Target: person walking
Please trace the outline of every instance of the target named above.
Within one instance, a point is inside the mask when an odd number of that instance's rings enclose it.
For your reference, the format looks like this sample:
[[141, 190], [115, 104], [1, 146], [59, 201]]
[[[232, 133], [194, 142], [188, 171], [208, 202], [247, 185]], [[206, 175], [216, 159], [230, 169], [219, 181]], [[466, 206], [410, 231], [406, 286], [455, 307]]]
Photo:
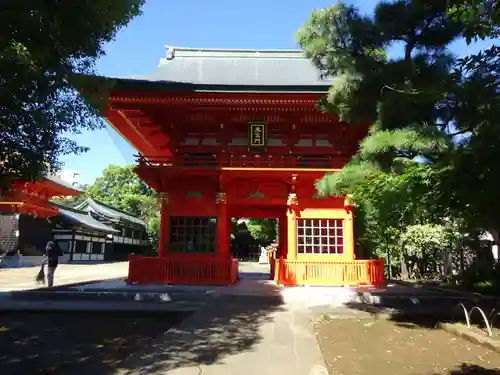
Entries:
[[63, 255], [62, 251], [58, 245], [54, 240], [50, 240], [46, 246], [46, 253], [47, 273], [46, 278], [47, 276], [47, 286], [52, 288], [54, 280], [54, 274], [59, 262], [59, 256]]

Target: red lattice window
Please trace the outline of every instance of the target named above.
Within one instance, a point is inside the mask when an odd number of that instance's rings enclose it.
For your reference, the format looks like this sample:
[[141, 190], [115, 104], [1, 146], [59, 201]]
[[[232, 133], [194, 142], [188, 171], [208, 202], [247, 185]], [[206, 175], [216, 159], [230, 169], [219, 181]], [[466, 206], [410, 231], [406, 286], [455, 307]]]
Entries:
[[215, 253], [216, 227], [216, 217], [189, 217], [177, 216], [175, 217], [170, 217], [170, 242], [169, 251], [184, 253]]
[[297, 252], [300, 254], [343, 254], [344, 250], [344, 219], [297, 219]]

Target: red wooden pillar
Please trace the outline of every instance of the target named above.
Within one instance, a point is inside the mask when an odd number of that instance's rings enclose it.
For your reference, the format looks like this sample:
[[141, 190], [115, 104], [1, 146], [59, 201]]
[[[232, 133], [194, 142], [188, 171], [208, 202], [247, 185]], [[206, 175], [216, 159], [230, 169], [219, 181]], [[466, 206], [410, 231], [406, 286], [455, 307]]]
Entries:
[[279, 250], [278, 257], [287, 257], [288, 245], [287, 247], [288, 241], [288, 218], [286, 212], [284, 214], [279, 217], [279, 234], [278, 232], [279, 240]]
[[232, 218], [229, 213], [227, 219], [228, 237], [229, 235], [228, 241], [229, 253], [230, 257], [232, 257], [231, 248], [232, 227]]
[[297, 239], [296, 216], [296, 211], [298, 203], [296, 193], [290, 193], [287, 204], [288, 206], [286, 217], [287, 215], [287, 253], [286, 257], [291, 260], [296, 260], [297, 256]]
[[230, 222], [228, 219], [226, 195], [224, 192], [218, 192], [216, 198], [216, 203], [218, 208], [217, 215], [217, 222], [216, 251], [218, 256], [224, 258], [230, 258]]
[[168, 255], [169, 233], [169, 226], [168, 203], [168, 193], [161, 193], [161, 199], [160, 222], [160, 231], [158, 249], [158, 257], [165, 257]]

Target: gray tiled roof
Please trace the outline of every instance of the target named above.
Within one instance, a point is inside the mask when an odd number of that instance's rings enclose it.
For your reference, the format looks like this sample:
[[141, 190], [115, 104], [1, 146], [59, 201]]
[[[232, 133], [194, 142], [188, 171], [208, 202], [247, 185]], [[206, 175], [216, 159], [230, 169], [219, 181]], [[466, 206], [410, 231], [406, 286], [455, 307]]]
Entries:
[[167, 47], [167, 57], [162, 59], [157, 69], [152, 73], [142, 76], [131, 77], [136, 80], [157, 82], [162, 81], [194, 84], [199, 85], [256, 86], [320, 86], [329, 87], [332, 83], [331, 79], [321, 80], [319, 72], [311, 62], [305, 58], [300, 50], [241, 50], [203, 49]]
[[112, 221], [122, 221], [141, 226], [145, 227], [146, 225], [144, 221], [130, 214], [89, 198], [87, 200], [75, 208], [79, 210], [83, 210], [87, 207], [90, 207], [93, 211], [102, 216], [103, 216]]
[[64, 218], [72, 223], [81, 225], [88, 228], [98, 231], [106, 233], [119, 233], [121, 232], [96, 220], [90, 216], [87, 212], [67, 207], [51, 202], [52, 205], [58, 208], [59, 214]]

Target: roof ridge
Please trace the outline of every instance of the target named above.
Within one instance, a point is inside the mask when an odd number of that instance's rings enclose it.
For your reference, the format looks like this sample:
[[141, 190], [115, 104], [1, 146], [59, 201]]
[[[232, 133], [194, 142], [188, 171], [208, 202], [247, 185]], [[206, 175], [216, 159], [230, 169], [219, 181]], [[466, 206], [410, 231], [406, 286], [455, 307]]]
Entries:
[[251, 58], [264, 59], [268, 58], [297, 59], [305, 59], [305, 57], [302, 50], [298, 49], [244, 49], [200, 48], [165, 46], [166, 50], [166, 57], [160, 59], [160, 65], [166, 61], [172, 60], [177, 57], [198, 58], [229, 58]]
[[103, 206], [107, 208], [132, 217], [137, 219], [141, 219], [139, 217], [133, 214], [120, 209], [114, 207], [97, 200], [90, 197], [87, 198], [87, 199], [93, 202]]
[[95, 219], [86, 211], [79, 210], [72, 207], [70, 207], [51, 201], [48, 202], [59, 209], [60, 209], [59, 214], [64, 215], [64, 212], [69, 212], [69, 213], [81, 215], [86, 218], [81, 220], [87, 220], [87, 223], [76, 218], [70, 216], [70, 220], [79, 220], [79, 224], [80, 223], [84, 225], [90, 226], [99, 230], [106, 230], [107, 233], [118, 233], [119, 231], [112, 227]]
[[[59, 203], [54, 202], [53, 200], [49, 200], [49, 204], [50, 204], [58, 208], [71, 211], [77, 213], [87, 215], [87, 212], [82, 210], [77, 209], [74, 207], [67, 206]], [[77, 205], [78, 206], [81, 204]]]
[[294, 49], [261, 49], [239, 48], [205, 48], [187, 47], [183, 47], [166, 45], [164, 46], [168, 51], [170, 50], [192, 52], [242, 52], [249, 52], [260, 53], [258, 52], [267, 53], [302, 53], [304, 50], [298, 48]]

